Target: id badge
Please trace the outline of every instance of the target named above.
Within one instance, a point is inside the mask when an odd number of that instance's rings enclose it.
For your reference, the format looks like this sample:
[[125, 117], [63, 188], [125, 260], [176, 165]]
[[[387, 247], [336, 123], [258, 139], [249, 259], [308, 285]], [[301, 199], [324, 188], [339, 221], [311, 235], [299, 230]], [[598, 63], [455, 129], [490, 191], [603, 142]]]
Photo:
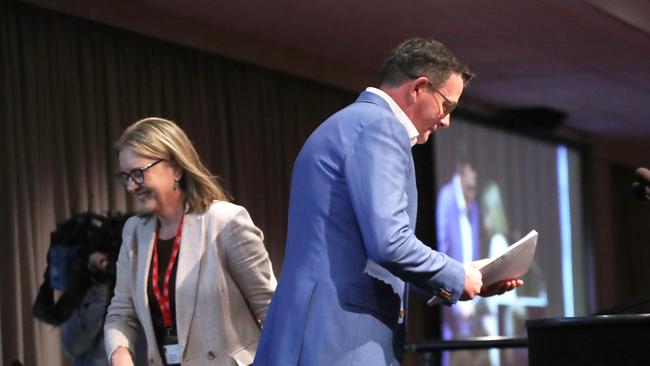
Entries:
[[181, 362], [180, 351], [179, 346], [176, 342], [176, 344], [171, 344], [163, 345], [164, 356], [166, 361], [166, 364], [171, 365], [176, 364], [180, 364]]

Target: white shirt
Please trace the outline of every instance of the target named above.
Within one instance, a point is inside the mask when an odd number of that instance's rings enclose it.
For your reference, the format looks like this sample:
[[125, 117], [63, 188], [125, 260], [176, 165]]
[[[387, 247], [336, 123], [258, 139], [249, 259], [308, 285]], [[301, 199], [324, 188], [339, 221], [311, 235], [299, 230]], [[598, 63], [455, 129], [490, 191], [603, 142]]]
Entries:
[[404, 112], [390, 96], [379, 88], [369, 87], [364, 90], [377, 95], [383, 99], [387, 102], [391, 110], [402, 126], [405, 128], [412, 148], [417, 142], [417, 138], [420, 134], [412, 122]]

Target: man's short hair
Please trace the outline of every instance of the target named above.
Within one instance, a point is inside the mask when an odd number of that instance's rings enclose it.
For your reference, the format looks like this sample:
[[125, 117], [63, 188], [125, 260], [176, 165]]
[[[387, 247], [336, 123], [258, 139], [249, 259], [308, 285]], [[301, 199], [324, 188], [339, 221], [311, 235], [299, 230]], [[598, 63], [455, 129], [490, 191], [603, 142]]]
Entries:
[[393, 87], [398, 86], [408, 80], [417, 78], [423, 76], [428, 77], [433, 87], [439, 87], [448, 80], [452, 73], [458, 73], [461, 77], [466, 85], [474, 76], [467, 66], [461, 63], [444, 45], [437, 41], [432, 39], [418, 38], [412, 38], [404, 41], [393, 50], [384, 63], [381, 72], [381, 84]]

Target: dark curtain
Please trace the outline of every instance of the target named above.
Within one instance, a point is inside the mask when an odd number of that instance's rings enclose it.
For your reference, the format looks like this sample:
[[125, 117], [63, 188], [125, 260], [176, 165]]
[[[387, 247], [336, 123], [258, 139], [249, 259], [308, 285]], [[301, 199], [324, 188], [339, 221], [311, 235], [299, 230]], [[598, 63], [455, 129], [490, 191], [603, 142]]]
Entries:
[[60, 352], [57, 330], [39, 323], [31, 318], [31, 307], [45, 267], [50, 231], [74, 212], [118, 210], [124, 212], [132, 208], [130, 200], [111, 177], [118, 167], [112, 144], [126, 126], [143, 117], [159, 116], [175, 120], [189, 135], [207, 166], [218, 175], [235, 202], [248, 208], [255, 222], [265, 232], [266, 243], [277, 273], [282, 263], [291, 168], [299, 148], [314, 128], [330, 114], [353, 100], [354, 94], [209, 54], [43, 10], [13, 1], [1, 1], [0, 6], [0, 103], [1, 142], [0, 217], [3, 235], [0, 268], [2, 275], [0, 296], [2, 359], [6, 365], [15, 358], [27, 365], [58, 365], [66, 363]]

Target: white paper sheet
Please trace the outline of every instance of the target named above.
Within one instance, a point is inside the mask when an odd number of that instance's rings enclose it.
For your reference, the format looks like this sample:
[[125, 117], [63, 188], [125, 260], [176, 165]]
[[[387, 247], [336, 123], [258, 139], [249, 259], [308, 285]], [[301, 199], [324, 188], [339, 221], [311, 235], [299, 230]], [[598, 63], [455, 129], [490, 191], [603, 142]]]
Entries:
[[486, 262], [482, 266], [478, 268], [482, 274], [483, 278], [483, 285], [486, 286], [505, 280], [512, 279], [518, 279], [525, 275], [532, 263], [536, 248], [538, 234], [534, 229], [524, 237], [515, 243], [508, 247], [506, 251], [496, 258], [482, 260]]

